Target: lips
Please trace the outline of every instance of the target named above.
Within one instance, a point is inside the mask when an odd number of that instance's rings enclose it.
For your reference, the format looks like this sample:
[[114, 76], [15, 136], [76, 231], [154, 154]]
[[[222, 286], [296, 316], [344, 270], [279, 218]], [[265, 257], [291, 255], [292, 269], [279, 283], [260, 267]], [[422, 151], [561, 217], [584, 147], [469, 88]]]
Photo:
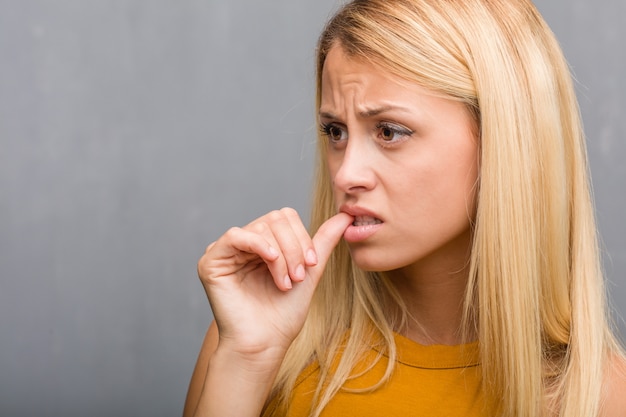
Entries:
[[375, 213], [360, 207], [343, 205], [340, 209], [340, 211], [347, 213], [354, 217], [354, 222], [345, 230], [343, 237], [347, 242], [352, 243], [363, 242], [379, 231], [383, 226], [384, 222]]
[[374, 212], [368, 209], [359, 206], [351, 205], [344, 204], [339, 207], [339, 212], [344, 212], [354, 217], [356, 221], [369, 222], [374, 221], [379, 222], [383, 222], [381, 218]]

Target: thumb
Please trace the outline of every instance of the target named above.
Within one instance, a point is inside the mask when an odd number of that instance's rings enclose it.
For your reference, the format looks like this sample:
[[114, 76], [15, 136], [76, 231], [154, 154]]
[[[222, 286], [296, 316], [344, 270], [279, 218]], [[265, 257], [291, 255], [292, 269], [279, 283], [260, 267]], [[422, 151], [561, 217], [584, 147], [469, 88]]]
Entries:
[[324, 268], [332, 251], [337, 245], [339, 241], [346, 229], [355, 219], [351, 216], [343, 212], [335, 215], [324, 222], [320, 227], [312, 239], [318, 259], [317, 267]]

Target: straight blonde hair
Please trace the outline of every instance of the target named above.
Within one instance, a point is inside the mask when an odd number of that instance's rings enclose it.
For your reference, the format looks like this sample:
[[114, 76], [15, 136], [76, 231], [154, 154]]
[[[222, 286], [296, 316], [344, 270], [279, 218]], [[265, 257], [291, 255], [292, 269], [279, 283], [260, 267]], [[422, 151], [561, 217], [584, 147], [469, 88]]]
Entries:
[[[349, 56], [367, 61], [381, 69], [465, 104], [478, 123], [480, 169], [474, 235], [464, 311], [466, 326], [475, 325], [479, 340], [484, 391], [495, 402], [499, 416], [516, 417], [560, 416], [587, 417], [598, 415], [602, 381], [602, 369], [609, 354], [620, 351], [608, 324], [589, 180], [585, 142], [570, 72], [556, 40], [530, 0], [356, 0], [344, 6], [327, 25], [320, 38], [317, 54], [317, 106], [321, 95], [321, 76], [327, 52], [338, 44]], [[317, 416], [349, 377], [356, 362], [372, 340], [381, 340], [391, 360], [381, 384], [393, 373], [396, 352], [392, 332], [402, 328], [407, 314], [397, 319], [388, 316], [390, 302], [403, 308], [401, 299], [383, 274], [362, 272], [353, 264], [343, 242], [334, 252], [319, 285], [304, 328], [288, 352], [276, 380], [267, 414], [283, 415], [289, 407], [289, 395], [301, 370], [315, 360], [319, 363], [321, 377], [310, 416]], [[311, 225], [312, 232], [336, 212], [323, 141], [318, 140], [318, 165]], [[343, 354], [335, 369], [332, 365], [340, 349]]]

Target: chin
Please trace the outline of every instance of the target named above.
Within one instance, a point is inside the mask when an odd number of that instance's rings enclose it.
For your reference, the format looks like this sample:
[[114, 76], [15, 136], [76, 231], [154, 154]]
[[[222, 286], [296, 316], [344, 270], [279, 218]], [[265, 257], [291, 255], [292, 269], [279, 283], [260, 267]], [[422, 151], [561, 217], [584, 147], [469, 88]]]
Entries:
[[368, 272], [383, 272], [398, 269], [404, 265], [398, 265], [398, 261], [391, 258], [385, 253], [380, 251], [368, 250], [365, 248], [350, 248], [350, 252], [353, 262], [362, 270]]

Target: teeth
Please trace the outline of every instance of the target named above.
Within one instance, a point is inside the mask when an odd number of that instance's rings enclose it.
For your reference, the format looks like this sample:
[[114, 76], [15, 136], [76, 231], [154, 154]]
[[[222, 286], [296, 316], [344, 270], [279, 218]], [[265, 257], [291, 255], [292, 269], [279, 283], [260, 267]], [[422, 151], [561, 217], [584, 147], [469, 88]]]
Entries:
[[378, 224], [382, 223], [382, 221], [373, 217], [367, 216], [356, 216], [354, 222], [353, 221], [353, 226], [358, 226], [371, 225]]

